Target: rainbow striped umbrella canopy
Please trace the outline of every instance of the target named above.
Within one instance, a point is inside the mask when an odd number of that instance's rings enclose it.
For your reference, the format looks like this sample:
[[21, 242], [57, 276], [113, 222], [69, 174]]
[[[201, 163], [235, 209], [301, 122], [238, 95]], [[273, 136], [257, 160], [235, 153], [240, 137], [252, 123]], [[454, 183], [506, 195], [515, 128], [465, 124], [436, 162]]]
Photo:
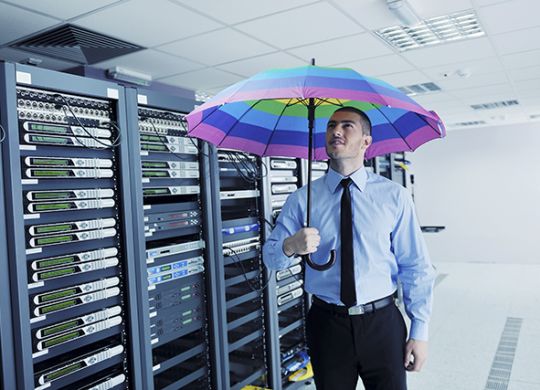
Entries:
[[313, 132], [314, 160], [328, 159], [325, 149], [325, 133], [328, 119], [339, 106], [349, 106], [358, 108], [365, 112], [371, 120], [373, 142], [366, 152], [366, 158], [398, 151], [412, 151], [428, 141], [445, 136], [445, 128], [437, 114], [426, 110], [412, 99], [388, 83], [362, 75], [351, 69], [322, 67], [312, 65], [296, 68], [268, 70], [230, 86], [191, 112], [187, 117], [189, 135], [208, 141], [220, 147], [240, 150], [262, 156], [280, 156], [308, 158], [309, 132], [308, 111], [314, 109]]

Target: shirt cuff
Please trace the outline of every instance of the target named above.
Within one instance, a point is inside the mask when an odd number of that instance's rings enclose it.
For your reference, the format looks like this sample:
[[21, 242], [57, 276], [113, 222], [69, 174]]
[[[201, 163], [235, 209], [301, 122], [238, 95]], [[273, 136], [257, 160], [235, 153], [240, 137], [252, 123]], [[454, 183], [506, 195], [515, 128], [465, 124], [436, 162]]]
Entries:
[[412, 339], [422, 341], [428, 341], [428, 324], [424, 322], [417, 320], [412, 320], [411, 325], [409, 339]]

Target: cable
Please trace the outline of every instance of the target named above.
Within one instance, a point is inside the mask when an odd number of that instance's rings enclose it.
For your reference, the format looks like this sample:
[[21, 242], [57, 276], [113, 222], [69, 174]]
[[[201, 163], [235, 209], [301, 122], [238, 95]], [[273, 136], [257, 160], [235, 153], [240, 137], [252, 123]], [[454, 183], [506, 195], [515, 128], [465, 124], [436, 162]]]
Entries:
[[[120, 130], [118, 126], [111, 120], [106, 122], [108, 124], [113, 125], [119, 135], [115, 138], [110, 145], [104, 142], [90, 133], [82, 123], [75, 113], [70, 104], [65, 97], [60, 94], [55, 94], [53, 95], [57, 100], [61, 100], [62, 104], [56, 103], [57, 108], [61, 107], [62, 111], [63, 111], [65, 116], [69, 117], [65, 107], [67, 107], [71, 116], [75, 119], [77, 123], [89, 137], [106, 148], [115, 148], [120, 146]], [[92, 147], [85, 145], [83, 141], [79, 138], [77, 134], [73, 133], [74, 137], [85, 147], [89, 149], [102, 149], [104, 148]]]
[[253, 285], [251, 280], [247, 277], [247, 273], [242, 262], [237, 252], [232, 248], [227, 246], [223, 246], [223, 249], [227, 249], [231, 251], [233, 255], [223, 255], [226, 257], [231, 257], [236, 267], [240, 269], [249, 288], [253, 291], [258, 293], [262, 293], [266, 288], [269, 284], [273, 277], [273, 270], [270, 270], [270, 274], [266, 283], [259, 290]]
[[0, 143], [4, 141], [6, 139], [7, 133], [1, 124], [0, 125]]
[[[199, 151], [199, 153], [206, 157], [209, 157], [209, 155], [203, 152], [201, 147], [194, 141], [193, 137], [189, 136], [188, 134], [188, 130], [185, 124], [185, 116], [181, 116], [180, 120], [179, 121], [182, 127], [186, 134], [186, 138], [188, 138], [191, 142]], [[173, 115], [175, 114], [173, 114], [168, 112], [168, 114]], [[176, 117], [175, 120], [178, 120]]]
[[240, 151], [235, 151], [223, 150], [219, 152], [226, 154], [229, 161], [233, 166], [236, 170], [240, 178], [245, 181], [249, 183], [256, 183], [263, 178], [267, 176], [268, 172], [268, 168], [265, 163], [261, 161], [261, 167], [265, 169], [261, 169], [260, 171], [256, 161], [252, 160], [249, 155], [245, 153]]
[[159, 133], [153, 122], [151, 117], [141, 117], [140, 121], [145, 121], [149, 123], [150, 123], [151, 127], [152, 127], [153, 131], [158, 138], [161, 144], [166, 148], [169, 153], [173, 155], [178, 159], [184, 161], [192, 161], [192, 158], [187, 155], [183, 155], [170, 151], [166, 143], [160, 138], [164, 135], [159, 134]]

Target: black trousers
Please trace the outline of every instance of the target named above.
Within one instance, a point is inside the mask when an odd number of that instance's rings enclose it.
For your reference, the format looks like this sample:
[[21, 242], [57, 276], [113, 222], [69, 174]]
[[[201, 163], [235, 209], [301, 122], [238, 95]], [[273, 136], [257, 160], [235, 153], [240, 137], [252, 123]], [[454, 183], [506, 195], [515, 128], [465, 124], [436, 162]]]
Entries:
[[350, 316], [312, 305], [307, 317], [307, 339], [317, 390], [355, 390], [359, 376], [362, 380], [366, 390], [406, 390], [406, 372], [404, 366], [404, 350], [407, 334], [406, 326], [403, 317], [398, 309], [393, 303], [372, 313], [362, 315]]

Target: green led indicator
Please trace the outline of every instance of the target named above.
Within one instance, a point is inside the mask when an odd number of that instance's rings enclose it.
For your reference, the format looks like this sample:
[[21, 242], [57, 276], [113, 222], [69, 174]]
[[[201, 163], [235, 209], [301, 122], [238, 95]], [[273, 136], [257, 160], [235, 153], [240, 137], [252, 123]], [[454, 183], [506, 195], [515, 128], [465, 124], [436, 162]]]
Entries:
[[44, 136], [34, 135], [30, 135], [30, 140], [34, 142], [44, 143], [63, 144], [67, 144], [71, 141], [67, 138], [61, 138]]
[[37, 177], [53, 177], [51, 176], [69, 177], [71, 172], [72, 171], [66, 170], [31, 170], [32, 174]]
[[169, 265], [164, 265], [166, 266], [162, 266], [160, 269], [161, 272], [163, 272], [171, 270], [173, 268]]
[[35, 227], [36, 234], [43, 234], [55, 232], [65, 231], [69, 231], [73, 230], [73, 226], [70, 224], [61, 224], [57, 225], [51, 225], [39, 226]]
[[183, 295], [181, 298], [181, 300], [185, 300], [191, 298], [191, 294], [186, 294], [188, 295]]
[[71, 198], [71, 193], [67, 192], [47, 192], [39, 193], [40, 192], [32, 194], [33, 200], [45, 200], [58, 199], [62, 199]]
[[57, 277], [59, 277], [75, 273], [77, 270], [77, 268], [73, 267], [69, 268], [62, 269], [44, 272], [40, 274], [38, 274], [38, 279], [41, 280], [45, 280]]
[[61, 302], [48, 306], [40, 308], [39, 311], [41, 315], [47, 314], [52, 312], [61, 310], [77, 305], [77, 301], [76, 299], [72, 299], [72, 300]]
[[36, 123], [29, 123], [29, 129], [35, 131], [42, 131], [59, 133], [66, 134], [68, 130], [68, 128], [63, 126], [47, 125]]
[[140, 139], [142, 140], [140, 141], [155, 142], [159, 142], [163, 140], [163, 138], [158, 136], [148, 135], [141, 135]]
[[184, 312], [183, 311], [182, 316], [192, 315], [190, 314], [192, 314], [192, 310], [189, 310]]
[[36, 211], [45, 211], [60, 210], [64, 210], [71, 209], [74, 205], [70, 203], [55, 203], [51, 204], [37, 204], [34, 206]]
[[78, 290], [74, 288], [70, 289], [62, 290], [40, 296], [39, 295], [38, 299], [40, 303], [44, 303], [62, 298], [63, 298], [77, 294]]
[[172, 278], [172, 275], [170, 274], [166, 275], [164, 275], [162, 279], [164, 281], [168, 280]]
[[75, 331], [46, 341], [44, 341], [43, 345], [47, 348], [49, 348], [59, 344], [63, 343], [81, 336], [81, 334], [79, 331]]
[[141, 147], [143, 150], [158, 151], [168, 151], [167, 147], [163, 145], [146, 144], [142, 144]]
[[142, 162], [142, 167], [145, 168], [168, 168], [168, 167], [167, 163], [161, 162], [143, 161]]
[[167, 172], [155, 171], [143, 171], [143, 177], [167, 177], [169, 176]]
[[191, 286], [188, 286], [181, 288], [181, 292], [189, 291], [191, 288]]
[[188, 324], [192, 322], [192, 319], [188, 319], [186, 320], [185, 320], [181, 323], [184, 325]]
[[143, 189], [143, 195], [158, 195], [169, 194], [169, 193], [168, 189], [164, 188], [165, 189]]
[[68, 159], [50, 159], [36, 158], [32, 158], [31, 161], [31, 165], [41, 165], [62, 166], [70, 166], [72, 162]]
[[37, 268], [39, 269], [48, 268], [54, 266], [73, 263], [77, 260], [75, 256], [69, 256], [65, 257], [60, 257], [44, 260], [38, 261], [37, 264]]
[[79, 363], [72, 364], [59, 370], [49, 374], [45, 375], [45, 380], [46, 382], [50, 382], [57, 379], [61, 377], [69, 374], [82, 368], [83, 368], [83, 366], [81, 362], [77, 362]]
[[39, 245], [48, 245], [61, 243], [73, 241], [74, 237], [70, 235], [67, 235], [63, 236], [47, 237], [41, 238], [37, 238], [36, 240], [36, 244]]
[[43, 329], [41, 332], [44, 336], [48, 336], [63, 332], [64, 331], [75, 327], [79, 325], [79, 321], [71, 321], [61, 324], [57, 325], [47, 328]]

